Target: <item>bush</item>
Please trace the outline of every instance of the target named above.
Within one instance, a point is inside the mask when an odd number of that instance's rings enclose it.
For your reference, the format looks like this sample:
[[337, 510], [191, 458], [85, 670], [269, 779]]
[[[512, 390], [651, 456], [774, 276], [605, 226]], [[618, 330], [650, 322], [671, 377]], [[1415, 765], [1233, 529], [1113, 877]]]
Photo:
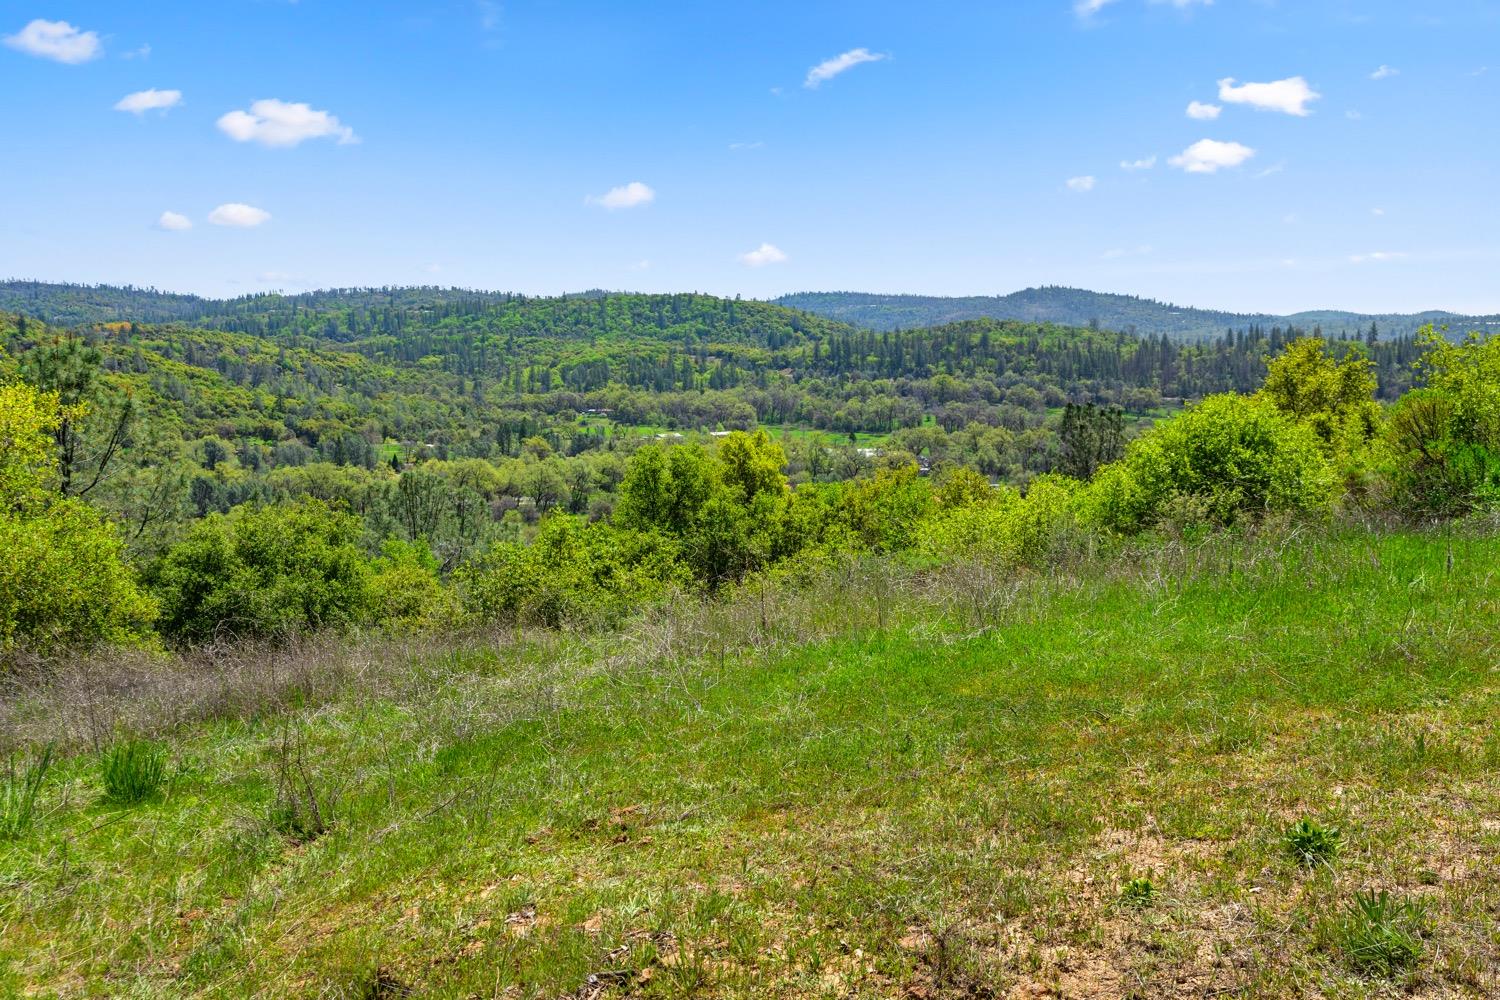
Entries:
[[1337, 479], [1314, 430], [1281, 411], [1267, 398], [1225, 394], [1209, 397], [1182, 414], [1160, 424], [1131, 444], [1124, 459], [1101, 470], [1081, 500], [1080, 509], [1085, 522], [1122, 533], [1135, 532], [1158, 523], [1168, 508], [1184, 499], [1212, 525], [1230, 525], [1243, 517], [1282, 512], [1308, 512], [1328, 507], [1336, 497]]
[[388, 628], [398, 631], [422, 631], [443, 626], [455, 618], [457, 610], [452, 591], [442, 583], [436, 558], [424, 542], [405, 542], [388, 538], [382, 545], [382, 556], [375, 561], [371, 587], [375, 602], [373, 618]]
[[916, 547], [925, 555], [935, 558], [976, 557], [1011, 565], [1036, 565], [1054, 555], [1078, 534], [1074, 506], [1082, 484], [1062, 476], [1044, 476], [1033, 482], [1024, 496], [1011, 489], [997, 490], [989, 501], [942, 511], [920, 524]]
[[1385, 443], [1390, 459], [1389, 475], [1398, 509], [1420, 516], [1459, 516], [1474, 510], [1500, 505], [1500, 338], [1482, 339], [1473, 335], [1461, 345], [1453, 345], [1428, 332], [1428, 352], [1421, 363], [1429, 387], [1409, 392], [1396, 404], [1386, 428]]
[[339, 630], [370, 621], [379, 615], [371, 565], [357, 544], [364, 527], [358, 518], [310, 498], [301, 502], [254, 508], [238, 507], [227, 515], [212, 515], [192, 527], [185, 538], [152, 566], [147, 579], [162, 604], [162, 633], [179, 642], [202, 642], [221, 637], [283, 637], [325, 629]]
[[531, 545], [499, 541], [454, 574], [464, 612], [476, 620], [494, 624], [536, 624], [554, 628], [569, 622], [609, 621], [672, 590], [691, 585], [693, 578], [678, 540], [660, 533], [622, 530], [605, 523], [590, 524], [575, 516], [555, 515], [546, 519]]

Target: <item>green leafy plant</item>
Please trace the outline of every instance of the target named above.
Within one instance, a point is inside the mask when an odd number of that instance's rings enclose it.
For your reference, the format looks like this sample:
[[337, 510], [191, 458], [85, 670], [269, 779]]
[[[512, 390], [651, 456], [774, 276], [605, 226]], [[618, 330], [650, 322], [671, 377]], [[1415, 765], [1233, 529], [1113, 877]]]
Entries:
[[1347, 905], [1335, 929], [1335, 940], [1356, 968], [1364, 972], [1388, 977], [1414, 964], [1422, 954], [1421, 936], [1426, 924], [1426, 908], [1417, 901], [1395, 899], [1386, 891], [1369, 890], [1356, 895]]
[[1156, 900], [1156, 889], [1149, 877], [1137, 876], [1129, 879], [1123, 884], [1120, 895], [1121, 903], [1137, 908], [1144, 908], [1151, 905]]
[[14, 839], [30, 829], [35, 820], [37, 803], [41, 787], [52, 762], [52, 747], [48, 746], [35, 758], [20, 767], [13, 757], [7, 763], [6, 773], [0, 780], [0, 839]]
[[1329, 863], [1336, 857], [1341, 847], [1342, 835], [1339, 828], [1320, 824], [1314, 820], [1303, 818], [1288, 828], [1283, 835], [1283, 841], [1290, 853], [1304, 865], [1312, 866], [1321, 863]]
[[105, 750], [100, 761], [101, 779], [107, 801], [120, 805], [131, 805], [157, 798], [164, 789], [167, 777], [167, 755], [157, 746], [146, 741], [122, 740]]

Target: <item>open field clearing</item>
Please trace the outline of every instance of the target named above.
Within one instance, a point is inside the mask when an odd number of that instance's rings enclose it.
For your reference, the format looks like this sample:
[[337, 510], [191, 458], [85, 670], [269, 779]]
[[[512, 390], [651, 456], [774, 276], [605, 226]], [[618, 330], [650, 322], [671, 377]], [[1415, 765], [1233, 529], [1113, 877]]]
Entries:
[[0, 843], [0, 923], [6, 988], [35, 996], [701, 996], [1434, 997], [1495, 995], [1500, 964], [1500, 539], [1485, 525], [1439, 534], [1304, 528], [1134, 548], [1040, 575], [1001, 575], [972, 564], [917, 572], [855, 562], [805, 586], [751, 587], [729, 602], [656, 611], [620, 634], [304, 645], [282, 653], [112, 668], [108, 686], [82, 667], [11, 691], [2, 717], [17, 776], [55, 741], [30, 822]]

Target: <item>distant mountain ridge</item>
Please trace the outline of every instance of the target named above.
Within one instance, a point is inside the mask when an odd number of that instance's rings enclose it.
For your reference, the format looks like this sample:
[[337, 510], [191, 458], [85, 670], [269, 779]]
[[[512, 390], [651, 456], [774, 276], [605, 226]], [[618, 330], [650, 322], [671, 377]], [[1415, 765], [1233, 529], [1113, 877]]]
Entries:
[[1381, 335], [1409, 335], [1429, 323], [1449, 326], [1451, 332], [1500, 329], [1500, 315], [1468, 316], [1441, 310], [1410, 314], [1370, 314], [1333, 310], [1307, 311], [1288, 315], [1241, 313], [1185, 307], [1142, 297], [1047, 285], [1001, 296], [946, 297], [845, 292], [796, 293], [773, 299], [773, 303], [875, 330], [911, 329], [981, 318], [1053, 323], [1070, 326], [1091, 326], [1146, 335], [1165, 335], [1174, 340], [1193, 340], [1220, 336], [1230, 329], [1293, 327], [1309, 331], [1319, 326], [1326, 335], [1364, 335], [1373, 321]]

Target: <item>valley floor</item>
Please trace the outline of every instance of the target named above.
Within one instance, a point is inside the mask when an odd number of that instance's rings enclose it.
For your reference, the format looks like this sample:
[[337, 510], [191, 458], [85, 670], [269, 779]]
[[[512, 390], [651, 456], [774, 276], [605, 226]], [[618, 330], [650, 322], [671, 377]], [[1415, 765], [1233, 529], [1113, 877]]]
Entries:
[[[1007, 576], [974, 565], [917, 570], [854, 563], [805, 586], [752, 587], [721, 604], [661, 609], [619, 636], [534, 636], [312, 644], [283, 654], [119, 667], [125, 680], [100, 681], [98, 665], [5, 696], [0, 738], [29, 754], [58, 741], [34, 825], [0, 846], [0, 987], [32, 996], [263, 997], [1259, 997], [1496, 996], [1500, 990], [1500, 534], [1493, 524], [1439, 533], [1304, 527], [1126, 550], [1044, 574]], [[165, 792], [128, 808], [103, 802], [95, 750], [119, 726], [152, 733], [171, 758]], [[1339, 831], [1336, 851], [1305, 865], [1287, 848], [1286, 829], [1304, 817]]]

